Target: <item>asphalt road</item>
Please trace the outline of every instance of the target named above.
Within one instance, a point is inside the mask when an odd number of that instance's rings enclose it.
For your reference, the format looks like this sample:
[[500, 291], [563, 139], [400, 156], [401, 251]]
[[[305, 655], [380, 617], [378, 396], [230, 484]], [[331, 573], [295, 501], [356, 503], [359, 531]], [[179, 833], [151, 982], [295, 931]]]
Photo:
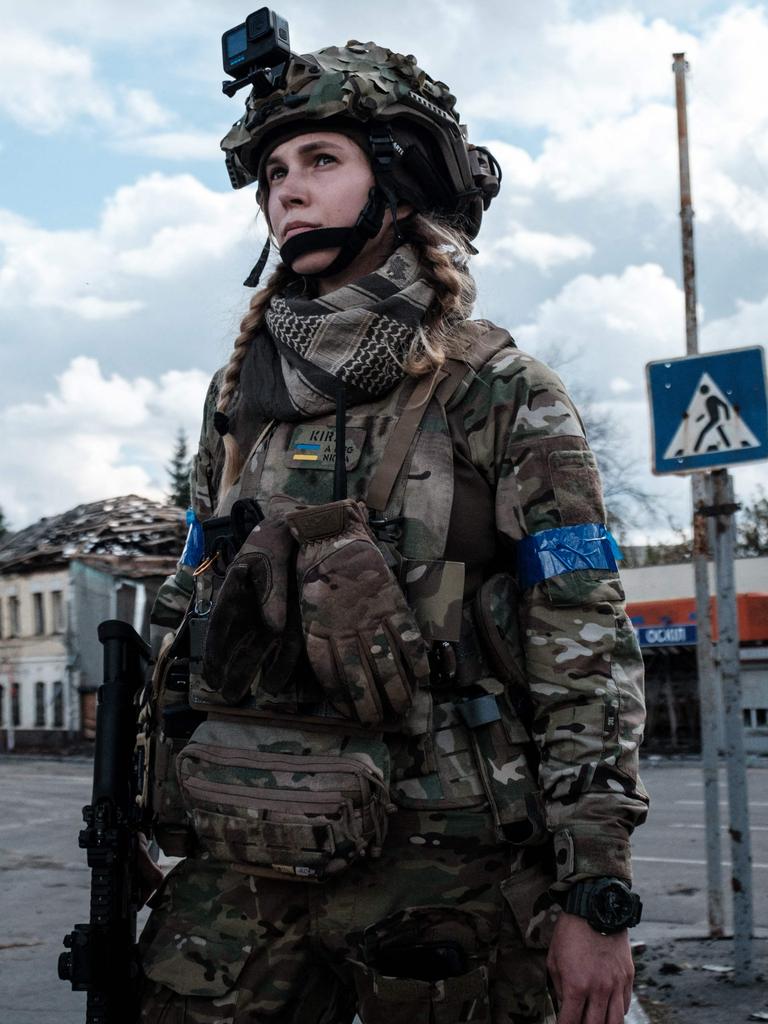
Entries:
[[[651, 797], [651, 811], [648, 822], [636, 832], [633, 841], [634, 884], [644, 902], [643, 922], [636, 930], [635, 936], [652, 940], [657, 934], [707, 934], [706, 832], [704, 826], [703, 782], [700, 762], [654, 761], [644, 762], [642, 776]], [[754, 925], [758, 934], [768, 933], [768, 759], [764, 759], [761, 767], [750, 768], [747, 773], [750, 813]], [[724, 907], [727, 929], [733, 927], [730, 900], [730, 841], [727, 830], [728, 818], [726, 772], [720, 768], [721, 855], [723, 883], [726, 889]]]
[[[87, 921], [89, 873], [77, 842], [81, 808], [90, 798], [90, 765], [83, 759], [60, 760], [5, 756], [0, 758], [3, 784], [0, 791], [0, 1024], [83, 1024], [85, 999], [56, 978], [56, 965], [63, 936], [77, 922]], [[650, 941], [679, 932], [706, 934], [705, 846], [700, 768], [693, 762], [650, 762], [643, 773], [654, 804], [650, 822], [637, 833], [635, 844], [636, 886], [643, 895], [646, 915], [635, 936]], [[756, 926], [768, 930], [768, 763], [749, 772], [751, 801]], [[723, 859], [728, 861], [728, 847], [723, 841]]]

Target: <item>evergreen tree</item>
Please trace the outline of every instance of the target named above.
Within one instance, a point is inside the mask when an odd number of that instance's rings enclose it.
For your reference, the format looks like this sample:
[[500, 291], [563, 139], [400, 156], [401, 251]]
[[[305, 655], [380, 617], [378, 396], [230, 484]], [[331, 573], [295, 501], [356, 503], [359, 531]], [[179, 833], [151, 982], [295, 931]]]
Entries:
[[7, 524], [3, 510], [0, 507], [0, 541], [6, 537], [10, 532]]
[[190, 492], [189, 477], [191, 466], [191, 461], [189, 456], [186, 435], [180, 427], [176, 439], [176, 445], [171, 462], [167, 468], [170, 480], [170, 492], [168, 498], [168, 504], [187, 509], [190, 504]]

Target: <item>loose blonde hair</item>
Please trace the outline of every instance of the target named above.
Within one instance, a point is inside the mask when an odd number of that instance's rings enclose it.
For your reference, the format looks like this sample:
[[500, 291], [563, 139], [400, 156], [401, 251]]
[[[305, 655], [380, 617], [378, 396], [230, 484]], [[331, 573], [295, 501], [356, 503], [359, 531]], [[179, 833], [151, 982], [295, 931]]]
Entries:
[[[468, 265], [471, 249], [465, 236], [454, 226], [434, 215], [415, 214], [399, 224], [403, 237], [417, 252], [425, 281], [434, 289], [435, 297], [403, 360], [403, 369], [407, 375], [417, 377], [436, 372], [447, 359], [464, 359], [471, 344], [471, 336], [461, 330], [462, 323], [471, 315], [476, 295], [476, 286]], [[299, 278], [286, 265], [279, 264], [263, 288], [256, 292], [243, 319], [229, 360], [224, 372], [217, 407], [217, 411], [226, 412], [237, 390], [245, 356], [263, 324], [270, 300]], [[225, 458], [221, 482], [222, 493], [235, 482], [243, 466], [243, 456], [233, 434], [224, 435]]]

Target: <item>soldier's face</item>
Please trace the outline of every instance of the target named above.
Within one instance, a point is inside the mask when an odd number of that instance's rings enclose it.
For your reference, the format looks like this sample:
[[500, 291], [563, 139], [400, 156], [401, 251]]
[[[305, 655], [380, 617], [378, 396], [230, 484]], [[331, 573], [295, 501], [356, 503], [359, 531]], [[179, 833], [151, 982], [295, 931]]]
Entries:
[[[279, 245], [309, 229], [352, 227], [366, 203], [374, 178], [367, 156], [354, 141], [339, 132], [311, 132], [293, 138], [276, 147], [265, 164], [265, 174], [268, 191], [266, 210], [271, 227]], [[391, 235], [391, 226], [385, 222], [377, 237], [369, 241], [351, 269], [342, 274], [347, 279], [353, 279], [381, 265], [388, 255], [387, 242]], [[332, 262], [339, 250], [335, 248], [306, 253], [293, 262], [293, 270], [299, 274], [320, 272]], [[321, 293], [339, 285], [338, 278], [320, 280]]]

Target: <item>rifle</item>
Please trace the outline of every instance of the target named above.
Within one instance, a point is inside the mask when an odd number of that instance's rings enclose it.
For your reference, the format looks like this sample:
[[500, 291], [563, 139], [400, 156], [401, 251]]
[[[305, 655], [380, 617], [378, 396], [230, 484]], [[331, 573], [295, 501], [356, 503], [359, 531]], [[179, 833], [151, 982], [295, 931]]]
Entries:
[[98, 697], [92, 800], [82, 811], [86, 826], [79, 834], [79, 847], [86, 850], [91, 874], [90, 923], [76, 925], [63, 941], [68, 951], [59, 956], [58, 973], [61, 980], [70, 981], [73, 990], [87, 992], [86, 1024], [134, 1024], [138, 1011], [139, 984], [141, 975], [136, 940], [136, 915], [139, 903], [137, 861], [141, 812], [136, 800], [142, 766], [134, 763], [138, 702], [150, 656], [150, 648], [128, 623], [109, 619], [98, 626], [98, 637], [104, 648], [104, 674]]

